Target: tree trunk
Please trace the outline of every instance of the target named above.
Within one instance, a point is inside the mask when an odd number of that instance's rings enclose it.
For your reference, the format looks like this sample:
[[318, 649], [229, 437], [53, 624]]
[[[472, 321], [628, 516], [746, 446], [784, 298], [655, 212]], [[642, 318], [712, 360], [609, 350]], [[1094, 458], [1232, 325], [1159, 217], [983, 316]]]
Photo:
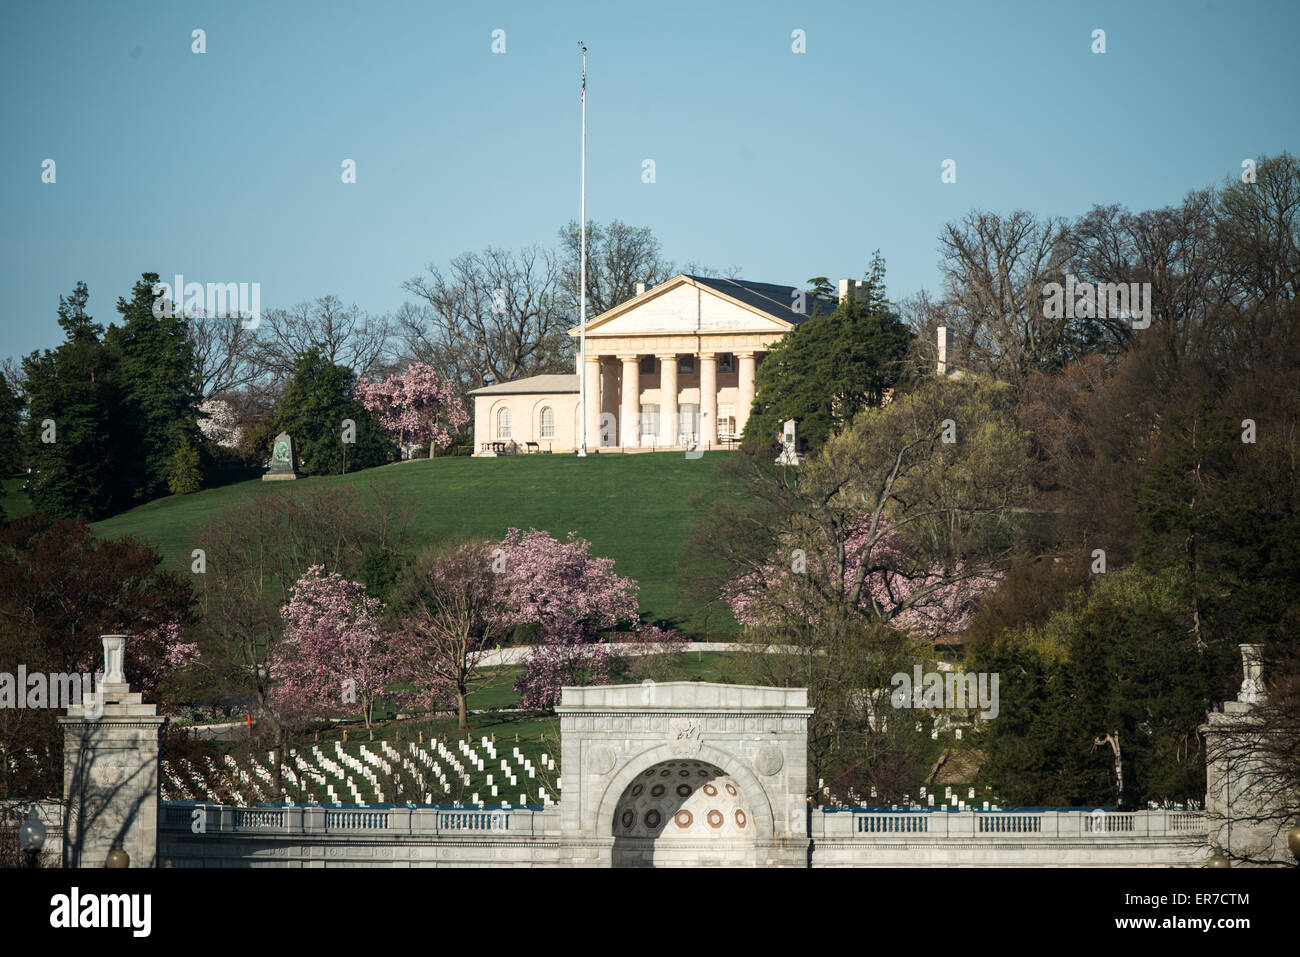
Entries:
[[459, 686], [457, 690], [458, 726], [458, 730], [468, 730], [466, 701], [467, 697], [467, 689], [463, 686]]

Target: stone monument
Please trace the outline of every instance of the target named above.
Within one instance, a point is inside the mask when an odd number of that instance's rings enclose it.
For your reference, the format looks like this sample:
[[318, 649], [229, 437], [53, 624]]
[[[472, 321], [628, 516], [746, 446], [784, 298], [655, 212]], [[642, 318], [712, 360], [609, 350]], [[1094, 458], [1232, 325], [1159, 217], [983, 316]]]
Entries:
[[292, 480], [297, 479], [292, 438], [288, 433], [282, 432], [274, 439], [270, 470], [262, 476], [263, 481]]
[[1256, 711], [1267, 702], [1263, 672], [1263, 644], [1241, 644], [1243, 678], [1236, 700], [1223, 702], [1221, 710], [1211, 713], [1200, 730], [1206, 741], [1206, 810], [1209, 817], [1209, 840], [1212, 848], [1226, 855], [1236, 865], [1290, 864], [1293, 860], [1286, 845], [1286, 820], [1275, 776], [1263, 763], [1261, 752], [1268, 733]]
[[802, 457], [798, 451], [797, 420], [790, 419], [785, 421], [783, 425], [782, 442], [782, 450], [776, 460], [776, 464], [789, 465], [797, 465], [801, 464]]
[[69, 706], [67, 716], [58, 719], [64, 731], [65, 782], [64, 795], [66, 810], [63, 850], [64, 867], [103, 868], [113, 846], [120, 844], [129, 856], [131, 868], [156, 866], [159, 787], [159, 732], [165, 718], [158, 716], [156, 706], [143, 703], [140, 693], [132, 693], [123, 673], [126, 638], [123, 634], [102, 636], [105, 657], [104, 674], [97, 691], [84, 693], [82, 705]]

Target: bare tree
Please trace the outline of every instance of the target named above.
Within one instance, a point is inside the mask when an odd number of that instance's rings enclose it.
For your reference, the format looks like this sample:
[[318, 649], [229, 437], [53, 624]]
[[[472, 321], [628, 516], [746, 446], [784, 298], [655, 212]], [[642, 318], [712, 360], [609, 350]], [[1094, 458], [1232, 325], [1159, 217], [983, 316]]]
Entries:
[[[653, 287], [678, 274], [739, 278], [741, 270], [733, 265], [720, 270], [694, 260], [677, 264], [662, 255], [662, 245], [649, 227], [633, 226], [616, 219], [606, 224], [589, 221], [587, 233], [587, 304], [589, 317], [597, 316], [633, 297], [639, 282]], [[580, 237], [577, 220], [572, 220], [559, 231], [560, 242], [561, 284], [567, 306], [573, 315], [578, 315], [580, 259]]]
[[264, 318], [259, 356], [262, 367], [273, 377], [282, 381], [292, 377], [295, 360], [315, 345], [330, 362], [349, 368], [359, 376], [367, 376], [378, 370], [385, 359], [391, 336], [391, 325], [388, 316], [370, 316], [354, 305], [346, 306], [336, 297], [329, 295], [288, 308], [268, 310]]
[[555, 254], [534, 245], [517, 253], [496, 248], [464, 253], [452, 260], [446, 272], [430, 263], [426, 275], [412, 278], [403, 287], [427, 304], [427, 308], [407, 308], [398, 317], [409, 351], [438, 368], [453, 370], [457, 380], [474, 389], [491, 381], [504, 382], [538, 374], [572, 372], [572, 345], [566, 332], [575, 320], [564, 307]]
[[961, 351], [968, 361], [1016, 384], [1032, 370], [1059, 361], [1068, 330], [1061, 320], [1044, 318], [1043, 295], [1045, 284], [1061, 280], [1068, 255], [1065, 221], [1058, 218], [1039, 219], [1024, 210], [1005, 215], [975, 210], [958, 223], [949, 223], [940, 237], [940, 249], [944, 256], [945, 296], [951, 326], [955, 327]]
[[490, 551], [485, 543], [468, 543], [441, 554], [426, 550], [404, 572], [393, 595], [392, 608], [399, 621], [398, 656], [405, 678], [417, 687], [422, 703], [431, 704], [448, 691], [456, 698], [459, 730], [468, 729], [467, 695], [492, 641], [501, 634], [497, 616], [499, 597]]
[[[633, 297], [637, 283], [656, 285], [677, 274], [673, 263], [663, 257], [660, 243], [649, 227], [635, 227], [616, 219], [605, 225], [589, 221], [587, 232], [587, 274], [588, 316], [596, 316]], [[578, 311], [580, 262], [580, 238], [578, 221], [572, 219], [559, 233], [561, 246], [562, 274], [561, 284], [570, 310], [575, 316]]]
[[237, 316], [197, 317], [189, 320], [189, 328], [194, 347], [195, 373], [203, 399], [246, 388], [257, 381], [262, 371], [259, 365], [259, 330], [249, 327]]

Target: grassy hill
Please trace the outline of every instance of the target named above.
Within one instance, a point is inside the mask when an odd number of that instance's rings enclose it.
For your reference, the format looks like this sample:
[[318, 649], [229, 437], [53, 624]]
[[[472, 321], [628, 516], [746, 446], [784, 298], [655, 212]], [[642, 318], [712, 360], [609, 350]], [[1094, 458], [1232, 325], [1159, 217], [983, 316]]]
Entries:
[[[669, 620], [696, 637], [715, 637], [733, 632], [735, 622], [714, 612], [707, 621], [686, 603], [676, 579], [679, 549], [696, 517], [689, 504], [692, 495], [716, 482], [715, 467], [726, 452], [712, 452], [692, 461], [679, 454], [596, 455], [583, 460], [567, 455], [540, 455], [493, 458], [452, 457], [399, 463], [354, 474], [298, 480], [311, 483], [349, 485], [365, 497], [377, 483], [395, 483], [419, 508], [411, 530], [416, 542], [434, 544], [449, 538], [499, 539], [510, 526], [542, 529], [561, 539], [573, 530], [591, 541], [593, 554], [615, 559], [615, 571], [639, 582], [642, 614], [651, 620]], [[195, 533], [216, 513], [257, 495], [284, 494], [290, 483], [268, 483], [252, 480], [209, 489], [194, 494], [160, 499], [95, 524], [96, 533], [109, 538], [127, 535], [155, 544], [171, 567], [188, 570]]]

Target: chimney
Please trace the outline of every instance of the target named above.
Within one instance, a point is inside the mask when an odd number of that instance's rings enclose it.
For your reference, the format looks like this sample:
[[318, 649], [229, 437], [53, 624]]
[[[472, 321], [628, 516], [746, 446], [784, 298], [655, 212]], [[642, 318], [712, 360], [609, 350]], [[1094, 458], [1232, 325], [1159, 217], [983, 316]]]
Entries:
[[646, 290], [646, 284], [643, 282], [637, 282], [636, 285], [636, 295], [642, 295]]
[[950, 359], [954, 352], [954, 335], [952, 330], [945, 326], [939, 326], [937, 330], [937, 345], [938, 349], [937, 374], [943, 376], [949, 375], [949, 368], [952, 363]]

